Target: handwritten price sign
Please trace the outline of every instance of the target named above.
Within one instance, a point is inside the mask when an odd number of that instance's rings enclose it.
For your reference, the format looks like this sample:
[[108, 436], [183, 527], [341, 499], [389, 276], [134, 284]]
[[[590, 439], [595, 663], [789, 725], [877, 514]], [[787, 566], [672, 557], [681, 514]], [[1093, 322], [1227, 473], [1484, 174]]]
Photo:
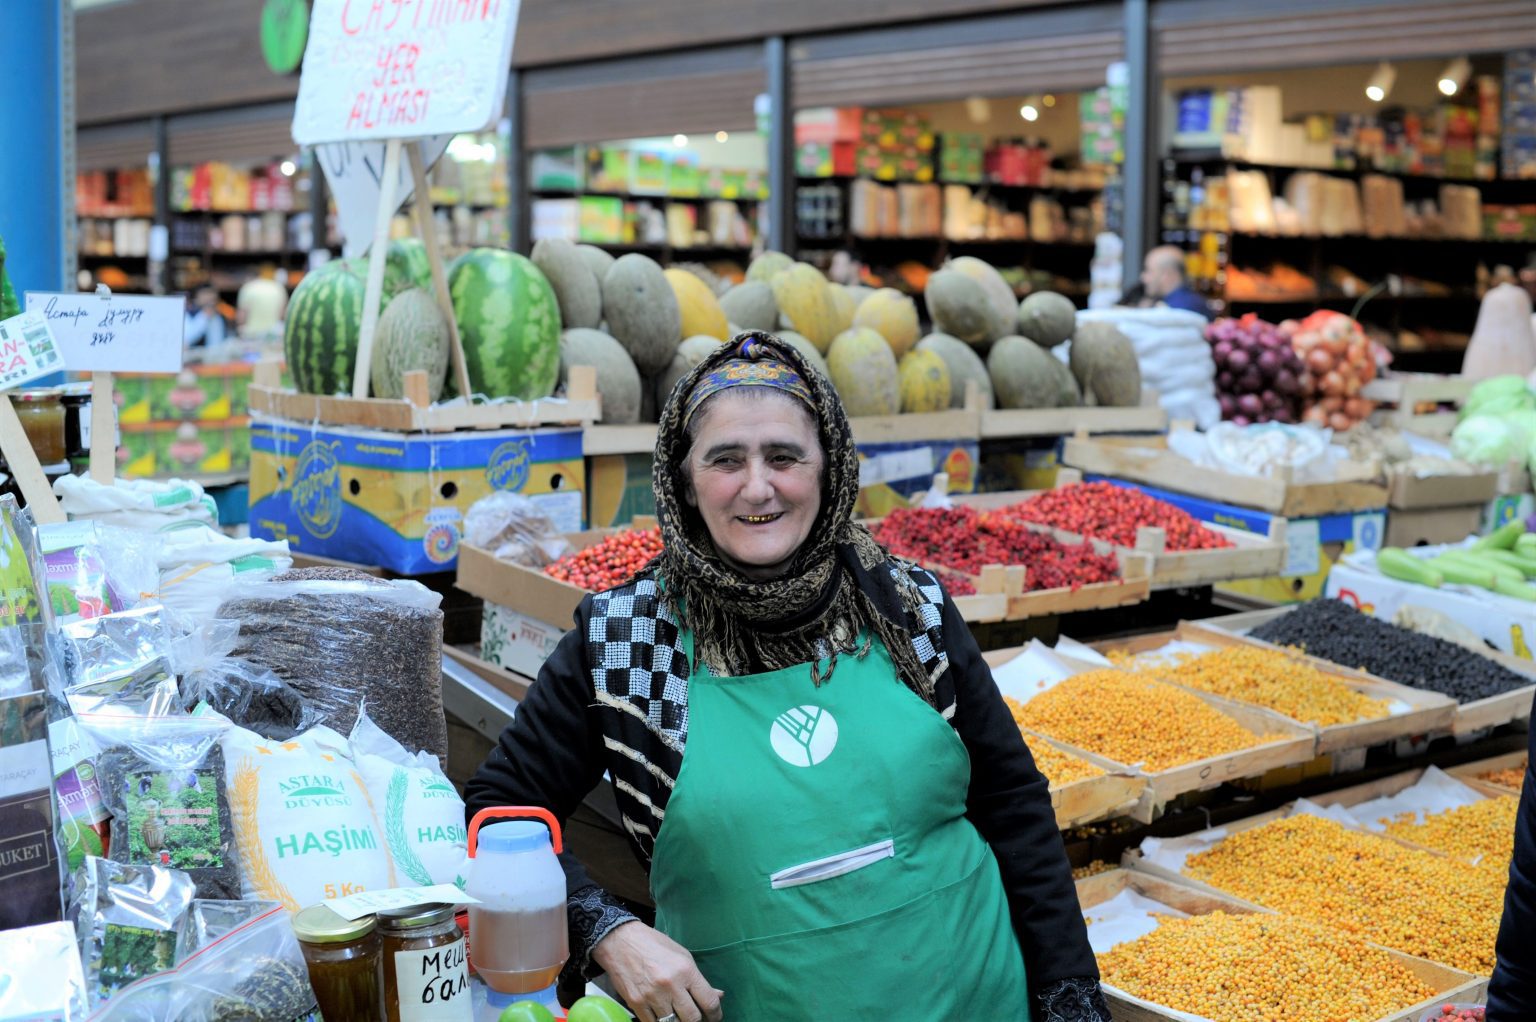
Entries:
[[292, 133], [298, 144], [411, 138], [483, 130], [499, 118], [504, 100], [520, 0], [314, 0]]
[[77, 293], [26, 292], [26, 312], [39, 314], [46, 322], [70, 371], [177, 373], [182, 369], [185, 308], [183, 297]]
[[[349, 258], [364, 255], [373, 240], [379, 209], [386, 142], [342, 142], [317, 146], [316, 152], [337, 207], [343, 239], [343, 255]], [[424, 163], [428, 170], [442, 156], [452, 138], [448, 134], [422, 140]], [[394, 187], [395, 209], [411, 198], [414, 188], [409, 167], [402, 162]]]

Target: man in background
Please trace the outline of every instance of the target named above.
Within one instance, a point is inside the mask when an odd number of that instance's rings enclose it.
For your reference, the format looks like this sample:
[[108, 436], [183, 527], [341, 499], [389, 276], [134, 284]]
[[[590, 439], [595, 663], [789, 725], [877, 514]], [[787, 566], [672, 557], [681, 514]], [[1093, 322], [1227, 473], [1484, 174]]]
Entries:
[[1164, 304], [1171, 308], [1194, 311], [1210, 319], [1210, 312], [1205, 298], [1188, 286], [1185, 274], [1184, 252], [1176, 246], [1155, 247], [1146, 254], [1140, 279], [1142, 300], [1139, 304], [1151, 305]]
[[244, 340], [261, 339], [280, 335], [288, 295], [285, 286], [276, 280], [276, 268], [271, 263], [260, 266], [257, 276], [245, 282], [238, 291], [236, 303], [238, 335]]

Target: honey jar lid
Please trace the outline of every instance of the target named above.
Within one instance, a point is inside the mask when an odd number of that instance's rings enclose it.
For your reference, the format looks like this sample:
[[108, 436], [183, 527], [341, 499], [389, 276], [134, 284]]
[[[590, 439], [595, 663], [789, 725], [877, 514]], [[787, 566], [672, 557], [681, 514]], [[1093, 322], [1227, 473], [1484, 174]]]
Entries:
[[40, 389], [25, 390], [14, 392], [11, 396], [14, 401], [25, 402], [39, 402], [59, 399], [60, 393], [59, 388], [44, 388]]
[[436, 903], [383, 911], [377, 914], [379, 921], [392, 929], [411, 929], [436, 925], [453, 919], [456, 914], [456, 907], [451, 904]]
[[312, 944], [343, 943], [366, 935], [376, 927], [376, 920], [372, 915], [353, 920], [347, 919], [323, 903], [308, 907], [293, 918], [292, 924], [295, 935], [301, 941]]

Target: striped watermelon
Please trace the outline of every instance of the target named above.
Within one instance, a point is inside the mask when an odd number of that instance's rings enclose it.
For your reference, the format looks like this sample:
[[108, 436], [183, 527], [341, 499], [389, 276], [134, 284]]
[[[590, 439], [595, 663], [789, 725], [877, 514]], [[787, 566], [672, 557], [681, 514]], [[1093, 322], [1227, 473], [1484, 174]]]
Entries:
[[[369, 261], [365, 258], [334, 260], [305, 275], [290, 297], [284, 331], [284, 353], [299, 392], [322, 394], [350, 393], [361, 331], [362, 314]], [[387, 256], [380, 304], [382, 312], [396, 294], [415, 286], [406, 256], [391, 251]]]
[[[386, 260], [386, 292], [393, 294], [410, 287], [416, 287], [431, 291], [430, 263], [425, 244], [420, 239], [408, 237], [393, 240], [389, 243]], [[396, 278], [405, 282], [391, 289], [391, 278]]]
[[476, 392], [491, 397], [514, 397], [530, 401], [552, 394], [559, 375], [561, 320], [554, 290], [540, 270], [526, 257], [506, 250], [479, 247], [460, 256], [450, 267], [449, 284], [471, 385]]

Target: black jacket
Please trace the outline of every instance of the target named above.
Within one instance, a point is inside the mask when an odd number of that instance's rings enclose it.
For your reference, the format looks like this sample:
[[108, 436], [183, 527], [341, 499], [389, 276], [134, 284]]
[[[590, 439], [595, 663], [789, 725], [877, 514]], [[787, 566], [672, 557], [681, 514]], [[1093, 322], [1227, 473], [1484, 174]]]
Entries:
[[[970, 754], [973, 772], [966, 814], [992, 848], [999, 863], [1039, 1018], [1072, 1022], [1108, 1020], [1097, 986], [1097, 973], [1045, 779], [1036, 766], [957, 607], [944, 596], [941, 620], [933, 618], [950, 665], [940, 681], [940, 705], [955, 704], [951, 721]], [[494, 750], [465, 788], [468, 815], [488, 806], [514, 804], [546, 806], [563, 822], [609, 769], [617, 786], [628, 777], [638, 783], [658, 770], [675, 779], [681, 750], [668, 747], [661, 736], [640, 726], [634, 713], [619, 712], [599, 698], [594, 679], [593, 661], [606, 655], [588, 639], [598, 596], [585, 599], [575, 615], [575, 626], [558, 645]], [[593, 972], [589, 957], [593, 946], [614, 927], [635, 918], [619, 901], [596, 886], [573, 856], [566, 855], [572, 960], [562, 985]], [[653, 836], [625, 821], [640, 863], [648, 868]], [[633, 756], [616, 756], [610, 746], [616, 742], [643, 753], [648, 763], [636, 768]], [[671, 787], [657, 783], [647, 789], [646, 800], [663, 802]], [[657, 621], [655, 648], [669, 644], [664, 622]], [[599, 632], [611, 638], [610, 622], [599, 621]], [[634, 797], [618, 790], [621, 807]], [[677, 710], [669, 702], [660, 716]]]
[[1486, 1017], [1487, 1022], [1528, 1022], [1536, 1018], [1536, 781], [1532, 772], [1532, 761], [1536, 759], [1536, 729], [1530, 732], [1528, 761], [1517, 819], [1512, 860], [1503, 914], [1496, 945], [1496, 966], [1489, 986]]

